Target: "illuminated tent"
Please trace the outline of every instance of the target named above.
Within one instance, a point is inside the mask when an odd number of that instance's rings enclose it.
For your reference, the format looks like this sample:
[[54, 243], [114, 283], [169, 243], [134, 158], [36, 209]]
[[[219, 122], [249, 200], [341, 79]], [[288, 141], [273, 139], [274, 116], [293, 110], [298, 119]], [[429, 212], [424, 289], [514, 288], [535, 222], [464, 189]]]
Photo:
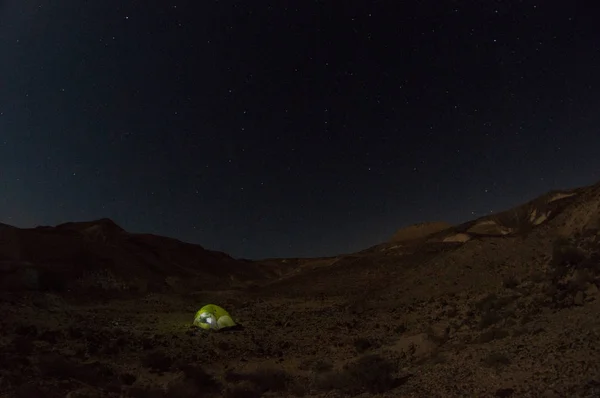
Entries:
[[195, 315], [193, 324], [199, 327], [207, 330], [211, 329], [216, 330], [237, 326], [227, 311], [216, 305], [210, 304], [201, 308]]

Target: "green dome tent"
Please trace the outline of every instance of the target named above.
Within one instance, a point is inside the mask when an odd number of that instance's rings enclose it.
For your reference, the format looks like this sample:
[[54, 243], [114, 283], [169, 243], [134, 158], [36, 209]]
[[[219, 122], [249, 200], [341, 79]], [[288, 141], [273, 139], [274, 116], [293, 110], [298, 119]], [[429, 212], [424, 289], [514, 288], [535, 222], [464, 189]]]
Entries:
[[217, 330], [236, 326], [236, 323], [232, 319], [228, 312], [221, 307], [211, 304], [209, 304], [201, 308], [195, 315], [193, 324], [206, 330], [212, 329]]

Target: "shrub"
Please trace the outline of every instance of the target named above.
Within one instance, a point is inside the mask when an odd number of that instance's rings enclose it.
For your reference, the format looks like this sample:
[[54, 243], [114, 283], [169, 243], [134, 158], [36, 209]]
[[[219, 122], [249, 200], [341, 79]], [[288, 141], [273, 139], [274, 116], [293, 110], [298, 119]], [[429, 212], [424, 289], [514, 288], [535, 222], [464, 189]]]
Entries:
[[354, 340], [354, 346], [357, 352], [359, 353], [363, 353], [373, 347], [373, 344], [369, 339], [360, 337]]
[[498, 312], [490, 310], [482, 314], [480, 319], [479, 326], [482, 330], [497, 323], [501, 321], [503, 319], [502, 318]]
[[314, 362], [311, 368], [312, 371], [317, 373], [321, 373], [325, 372], [330, 371], [333, 369], [333, 364], [331, 361], [324, 359], [318, 359], [318, 360]]
[[584, 251], [565, 238], [559, 238], [554, 243], [552, 249], [552, 258], [550, 263], [550, 267], [553, 271], [553, 279], [559, 279], [568, 273], [569, 269], [576, 268], [586, 260], [586, 255]]
[[202, 388], [202, 391], [207, 392], [218, 392], [221, 390], [222, 386], [220, 382], [216, 380], [213, 376], [206, 372], [201, 366], [188, 364], [181, 367], [181, 369], [187, 381], [191, 381], [196, 385]]
[[252, 384], [254, 388], [253, 389], [263, 394], [267, 392], [281, 392], [286, 390], [291, 379], [287, 373], [281, 370], [275, 369], [261, 369], [251, 373], [239, 373], [232, 371], [227, 372], [225, 376], [226, 381], [231, 382], [248, 382]]
[[506, 366], [510, 364], [511, 362], [509, 358], [504, 354], [502, 353], [495, 352], [490, 354], [482, 359], [483, 364], [489, 367], [497, 367]]
[[159, 372], [165, 372], [169, 370], [173, 364], [173, 359], [162, 351], [158, 350], [147, 353], [142, 359], [142, 364], [146, 367]]
[[512, 289], [516, 288], [519, 284], [519, 281], [516, 276], [512, 275], [507, 275], [504, 279], [502, 283], [503, 288]]
[[332, 371], [320, 376], [317, 380], [317, 387], [323, 390], [339, 390], [349, 394], [359, 394], [364, 392], [375, 393], [383, 393], [396, 387], [402, 382], [394, 377], [396, 367], [394, 364], [378, 355], [371, 354], [361, 357], [356, 361], [348, 364], [340, 371]]
[[492, 329], [481, 334], [477, 339], [478, 343], [486, 343], [490, 342], [494, 340], [498, 340], [509, 336], [509, 335], [508, 331], [501, 329]]
[[77, 287], [82, 290], [92, 290], [115, 291], [124, 291], [129, 289], [129, 285], [124, 281], [119, 278], [113, 273], [106, 269], [102, 269], [84, 273], [84, 275], [77, 280]]
[[395, 387], [395, 379], [393, 375], [396, 368], [391, 362], [378, 355], [368, 355], [360, 358], [356, 362], [349, 364], [346, 368], [347, 373], [355, 383], [355, 389], [365, 390], [372, 393], [382, 393], [390, 390]]

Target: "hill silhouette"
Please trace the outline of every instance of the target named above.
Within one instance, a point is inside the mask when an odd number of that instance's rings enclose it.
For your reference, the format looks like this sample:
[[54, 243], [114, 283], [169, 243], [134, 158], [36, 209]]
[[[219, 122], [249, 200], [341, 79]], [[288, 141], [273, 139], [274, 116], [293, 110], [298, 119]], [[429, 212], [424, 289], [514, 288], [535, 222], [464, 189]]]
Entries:
[[18, 289], [22, 287], [41, 290], [66, 292], [94, 288], [119, 291], [163, 291], [199, 288], [220, 289], [263, 279], [273, 272], [260, 264], [235, 259], [224, 253], [205, 249], [201, 246], [182, 242], [175, 239], [148, 234], [128, 233], [109, 218], [85, 222], [71, 222], [54, 226], [44, 226], [28, 229], [24, 229], [8, 226], [0, 229], [0, 261], [4, 273], [2, 286], [6, 289]]

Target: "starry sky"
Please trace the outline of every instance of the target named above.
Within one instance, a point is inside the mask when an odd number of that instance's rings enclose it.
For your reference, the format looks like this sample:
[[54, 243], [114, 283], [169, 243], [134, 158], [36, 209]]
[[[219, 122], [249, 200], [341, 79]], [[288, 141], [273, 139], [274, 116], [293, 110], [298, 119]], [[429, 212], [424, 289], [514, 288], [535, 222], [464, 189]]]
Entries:
[[0, 222], [26, 227], [109, 217], [128, 231], [165, 235], [245, 258], [322, 256], [357, 251], [386, 240], [398, 229], [417, 222], [434, 221], [461, 222], [515, 206], [550, 190], [591, 184], [600, 180], [600, 29], [594, 26], [594, 2], [507, 1], [254, 1], [2, 0], [0, 12]]

